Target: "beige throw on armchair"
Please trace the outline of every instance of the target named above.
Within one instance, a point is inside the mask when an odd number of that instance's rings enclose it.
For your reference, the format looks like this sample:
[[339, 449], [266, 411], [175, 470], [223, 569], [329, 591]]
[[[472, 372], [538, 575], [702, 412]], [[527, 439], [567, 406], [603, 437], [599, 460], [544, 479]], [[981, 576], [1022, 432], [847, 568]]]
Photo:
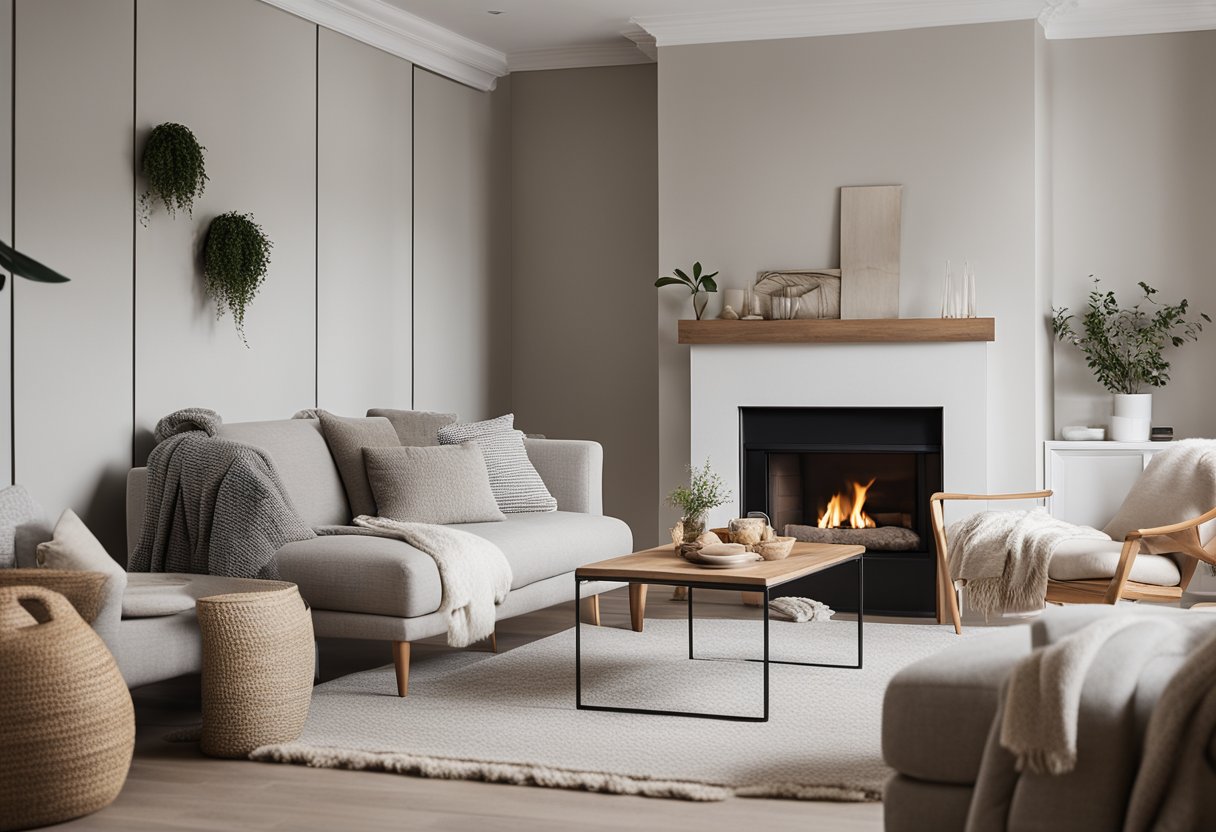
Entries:
[[[1131, 531], [1176, 524], [1201, 515], [1216, 507], [1216, 440], [1188, 439], [1154, 455], [1137, 480], [1115, 516], [1103, 530], [1114, 539], [1121, 540]], [[1178, 543], [1166, 537], [1148, 537], [1143, 539], [1140, 550], [1157, 555], [1178, 552]], [[1199, 528], [1200, 543], [1206, 544], [1213, 535], [1212, 522]]]

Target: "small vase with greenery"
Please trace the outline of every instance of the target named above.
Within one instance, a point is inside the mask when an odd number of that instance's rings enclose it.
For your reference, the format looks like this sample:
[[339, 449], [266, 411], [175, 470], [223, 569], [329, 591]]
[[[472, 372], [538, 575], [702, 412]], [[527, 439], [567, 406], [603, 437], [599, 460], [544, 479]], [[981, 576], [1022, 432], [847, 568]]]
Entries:
[[250, 214], [230, 212], [215, 217], [210, 225], [204, 246], [204, 272], [207, 294], [217, 302], [217, 318], [230, 311], [240, 338], [249, 347], [244, 328], [246, 310], [263, 283], [268, 270], [272, 243]]
[[655, 281], [655, 288], [673, 285], [680, 286], [689, 290], [691, 294], [696, 319], [701, 320], [708, 302], [708, 294], [718, 290], [714, 279], [718, 273], [703, 274], [700, 262], [695, 262], [692, 268], [692, 277], [680, 269], [674, 269], [674, 276], [664, 276]]
[[146, 141], [143, 152], [141, 167], [148, 189], [141, 197], [141, 223], [147, 225], [153, 199], [160, 199], [171, 217], [180, 209], [192, 216], [193, 203], [204, 191], [208, 179], [205, 169], [204, 147], [200, 145], [192, 131], [184, 125], [173, 123], [163, 123], [153, 128]]
[[1111, 426], [1111, 438], [1117, 441], [1143, 441], [1148, 439], [1151, 426], [1151, 394], [1142, 392], [1146, 387], [1164, 387], [1170, 380], [1170, 365], [1163, 355], [1167, 347], [1180, 347], [1187, 341], [1196, 341], [1210, 317], [1204, 313], [1188, 318], [1189, 302], [1185, 299], [1174, 305], [1162, 305], [1154, 296], [1159, 292], [1144, 282], [1137, 283], [1143, 293], [1143, 300], [1129, 308], [1121, 308], [1113, 291], [1101, 291], [1098, 279], [1094, 279], [1094, 288], [1089, 295], [1088, 307], [1080, 317], [1080, 332], [1074, 328], [1075, 316], [1066, 308], [1053, 309], [1052, 329], [1058, 340], [1080, 348], [1097, 381], [1114, 395], [1115, 411]]
[[690, 483], [686, 486], [680, 486], [672, 490], [667, 498], [670, 505], [682, 511], [683, 542], [692, 542], [704, 532], [708, 513], [711, 509], [724, 505], [729, 501], [731, 494], [720, 475], [712, 471], [708, 459], [703, 467], [689, 466]]

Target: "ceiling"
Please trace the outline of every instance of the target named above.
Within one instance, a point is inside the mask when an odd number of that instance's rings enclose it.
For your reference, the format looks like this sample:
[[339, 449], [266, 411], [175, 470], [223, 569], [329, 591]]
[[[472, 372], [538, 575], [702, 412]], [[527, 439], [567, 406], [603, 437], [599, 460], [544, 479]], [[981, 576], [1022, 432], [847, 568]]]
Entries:
[[658, 47], [688, 44], [816, 36], [1038, 18], [1048, 38], [1094, 37], [1216, 29], [1216, 0], [753, 0], [444, 0], [263, 0], [481, 90], [493, 88], [497, 78], [514, 71], [641, 63], [656, 60]]

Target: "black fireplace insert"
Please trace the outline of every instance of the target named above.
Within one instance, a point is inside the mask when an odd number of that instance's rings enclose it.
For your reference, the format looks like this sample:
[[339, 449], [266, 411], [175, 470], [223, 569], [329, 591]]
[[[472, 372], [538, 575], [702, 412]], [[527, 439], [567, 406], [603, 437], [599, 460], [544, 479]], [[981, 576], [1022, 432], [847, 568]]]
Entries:
[[[791, 408], [740, 407], [741, 512], [763, 511], [780, 534], [791, 534], [801, 539], [859, 543], [867, 547], [865, 577], [865, 613], [929, 617], [936, 614], [936, 552], [929, 522], [929, 496], [942, 488], [942, 410], [938, 408]], [[827, 571], [783, 586], [778, 594], [812, 597], [840, 611], [856, 611], [856, 590], [848, 576]]]

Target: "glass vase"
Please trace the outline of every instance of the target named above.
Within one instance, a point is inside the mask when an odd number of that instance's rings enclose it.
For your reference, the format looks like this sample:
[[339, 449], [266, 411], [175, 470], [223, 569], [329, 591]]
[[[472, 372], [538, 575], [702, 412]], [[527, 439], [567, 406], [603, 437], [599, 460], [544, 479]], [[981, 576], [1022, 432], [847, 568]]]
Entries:
[[702, 320], [706, 308], [709, 300], [709, 292], [697, 291], [692, 295], [692, 301], [696, 320]]
[[687, 543], [692, 543], [705, 532], [706, 526], [706, 514], [700, 514], [698, 515], [686, 515], [682, 518], [683, 530], [683, 540]]

